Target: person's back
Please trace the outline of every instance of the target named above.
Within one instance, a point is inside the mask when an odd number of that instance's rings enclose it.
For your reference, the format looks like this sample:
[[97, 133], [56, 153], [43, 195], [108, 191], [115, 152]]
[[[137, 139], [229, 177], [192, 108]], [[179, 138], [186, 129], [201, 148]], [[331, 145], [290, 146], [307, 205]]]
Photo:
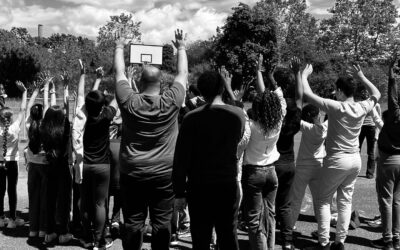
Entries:
[[190, 167], [188, 173], [189, 182], [213, 182], [236, 181], [237, 174], [237, 170], [236, 166], [237, 162], [237, 146], [242, 136], [243, 132], [244, 116], [243, 111], [236, 107], [228, 105], [206, 105], [189, 113], [185, 118], [186, 122], [186, 126], [190, 127], [190, 133], [193, 135], [189, 138], [193, 143], [191, 151], [198, 153], [192, 154]]

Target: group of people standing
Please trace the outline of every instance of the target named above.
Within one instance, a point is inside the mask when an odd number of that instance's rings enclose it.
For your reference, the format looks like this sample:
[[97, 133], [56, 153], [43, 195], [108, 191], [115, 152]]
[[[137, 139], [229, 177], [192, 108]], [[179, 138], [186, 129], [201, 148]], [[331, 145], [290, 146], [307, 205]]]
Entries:
[[[352, 66], [348, 75], [339, 77], [335, 84], [335, 100], [320, 97], [311, 90], [308, 79], [314, 69], [309, 64], [301, 71], [299, 59], [293, 58], [290, 65], [294, 78], [294, 95], [282, 90], [280, 83], [275, 81], [273, 65], [265, 65], [261, 54], [255, 69], [255, 94], [250, 98], [251, 108], [245, 111], [241, 96], [232, 90], [232, 75], [223, 67], [218, 71], [206, 71], [198, 79], [196, 86], [199, 96], [190, 100], [187, 95], [188, 67], [185, 39], [181, 30], [176, 30], [174, 43], [177, 53], [177, 75], [167, 88], [161, 88], [161, 71], [156, 67], [146, 64], [142, 70], [138, 88], [134, 80], [132, 68], [125, 69], [124, 50], [129, 41], [123, 32], [117, 32], [114, 59], [115, 81], [115, 99], [98, 90], [102, 75], [102, 68], [97, 70], [97, 79], [91, 91], [85, 96], [85, 66], [80, 62], [81, 71], [76, 107], [70, 124], [69, 117], [68, 96], [69, 76], [63, 73], [64, 91], [64, 106], [57, 106], [52, 78], [48, 73], [41, 76], [44, 89], [44, 104], [34, 104], [42, 85], [37, 85], [26, 108], [27, 93], [23, 84], [18, 81], [17, 86], [23, 93], [20, 113], [16, 115], [8, 108], [0, 109], [0, 131], [3, 150], [0, 172], [1, 195], [0, 226], [12, 228], [24, 223], [16, 215], [16, 187], [18, 176], [18, 136], [25, 111], [29, 142], [25, 152], [28, 165], [28, 176], [30, 239], [44, 238], [44, 244], [67, 243], [73, 238], [69, 228], [70, 208], [73, 202], [74, 222], [82, 226], [80, 241], [83, 248], [104, 249], [111, 245], [106, 236], [108, 227], [119, 229], [121, 206], [124, 225], [121, 235], [124, 249], [141, 249], [148, 214], [152, 228], [151, 245], [154, 250], [168, 250], [170, 245], [173, 214], [188, 207], [193, 250], [209, 249], [214, 229], [217, 236], [217, 247], [222, 250], [239, 250], [237, 232], [238, 214], [241, 210], [248, 232], [251, 250], [275, 249], [275, 229], [279, 223], [283, 249], [295, 249], [293, 233], [307, 185], [312, 192], [314, 209], [318, 224], [318, 244], [312, 249], [344, 249], [352, 210], [352, 199], [355, 183], [361, 168], [359, 138], [366, 116], [370, 117], [369, 125], [381, 128], [378, 142], [379, 156], [376, 187], [383, 226], [383, 238], [371, 243], [384, 249], [400, 249], [400, 108], [399, 95], [395, 81], [394, 62], [390, 67], [388, 94], [388, 108], [382, 121], [375, 107], [381, 96], [377, 88], [366, 78], [358, 65]], [[335, 193], [337, 197], [338, 217], [335, 242], [330, 243], [331, 204]], [[369, 94], [361, 101], [354, 100], [358, 80]], [[9, 196], [11, 218], [5, 218], [3, 202], [6, 188]], [[294, 137], [300, 130], [302, 134], [297, 160], [294, 151]], [[110, 194], [114, 197], [113, 217], [108, 219]], [[178, 120], [187, 106], [194, 109]], [[373, 176], [373, 156], [367, 172]]]

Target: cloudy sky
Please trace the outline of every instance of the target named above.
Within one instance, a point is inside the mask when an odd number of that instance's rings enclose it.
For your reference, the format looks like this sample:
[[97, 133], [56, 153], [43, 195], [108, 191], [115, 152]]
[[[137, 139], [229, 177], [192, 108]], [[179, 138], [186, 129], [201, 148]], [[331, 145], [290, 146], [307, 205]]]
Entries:
[[[222, 26], [227, 16], [231, 12], [231, 8], [238, 4], [240, 0], [115, 0], [0, 0], [0, 28], [7, 29], [14, 27], [26, 27], [32, 35], [37, 36], [37, 24], [44, 24], [44, 35], [48, 36], [53, 33], [68, 33], [85, 36], [95, 40], [99, 27], [105, 24], [111, 15], [117, 15], [123, 12], [134, 12], [136, 21], [141, 21], [142, 42], [146, 43], [161, 44], [168, 42], [172, 39], [173, 30], [177, 27], [181, 28], [188, 32], [190, 40], [206, 39], [215, 34], [216, 26]], [[309, 7], [309, 12], [319, 18], [326, 17], [328, 8], [333, 5], [334, 0], [307, 0]], [[242, 0], [242, 2], [252, 5], [258, 0]], [[396, 5], [400, 7], [400, 0], [395, 0]]]

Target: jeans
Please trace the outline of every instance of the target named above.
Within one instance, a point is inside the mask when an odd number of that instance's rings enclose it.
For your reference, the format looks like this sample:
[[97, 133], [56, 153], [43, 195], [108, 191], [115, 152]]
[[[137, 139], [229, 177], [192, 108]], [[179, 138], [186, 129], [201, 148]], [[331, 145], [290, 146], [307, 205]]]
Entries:
[[125, 226], [125, 231], [122, 237], [123, 248], [127, 250], [140, 250], [143, 242], [143, 235], [145, 228], [145, 221], [149, 210], [150, 213], [150, 220], [152, 228], [151, 248], [154, 250], [169, 250], [169, 246], [171, 230], [171, 220], [173, 208], [174, 196], [172, 186], [171, 173], [160, 176], [154, 176], [150, 178], [137, 178], [121, 173], [120, 177], [120, 181], [122, 197], [122, 209]]
[[339, 242], [344, 243], [348, 232], [352, 209], [352, 197], [353, 195], [355, 182], [361, 168], [361, 158], [359, 153], [351, 154], [342, 153], [337, 155], [325, 157], [323, 165], [319, 174], [318, 180], [317, 205], [317, 214], [319, 238], [319, 242], [323, 245], [328, 244], [329, 239], [331, 216], [331, 205], [334, 194], [337, 192], [337, 199], [338, 219], [336, 227], [336, 237], [335, 242]]
[[369, 126], [363, 125], [359, 136], [359, 142], [360, 152], [364, 140], [366, 137], [367, 143], [367, 153], [368, 157], [367, 166], [366, 176], [374, 176], [376, 166], [375, 157], [375, 151], [376, 137], [375, 139], [376, 131], [376, 127], [374, 126]]
[[302, 165], [297, 165], [296, 167], [294, 180], [292, 186], [291, 192], [292, 198], [291, 208], [292, 214], [292, 226], [294, 227], [298, 219], [300, 213], [302, 202], [304, 198], [307, 186], [309, 186], [313, 199], [314, 213], [316, 214], [317, 209], [316, 204], [316, 195], [319, 188], [318, 183], [318, 175], [320, 170], [322, 166], [322, 162], [321, 164], [309, 165], [306, 166]]
[[388, 155], [380, 151], [380, 159], [378, 163], [376, 183], [378, 193], [378, 197], [379, 207], [382, 218], [383, 237], [386, 242], [390, 241], [394, 238], [399, 239], [400, 235], [400, 155]]
[[279, 159], [275, 164], [275, 169], [277, 174], [279, 186], [278, 187], [276, 199], [276, 208], [277, 218], [280, 223], [280, 227], [281, 235], [283, 243], [287, 242], [292, 243], [293, 239], [293, 227], [291, 205], [291, 199], [292, 197], [290, 193], [295, 174], [295, 170], [294, 155], [290, 154], [286, 155], [282, 154]]
[[108, 192], [110, 176], [110, 168], [109, 164], [84, 164], [83, 169], [83, 178], [80, 190], [81, 198], [81, 206], [80, 208], [85, 240], [90, 242], [92, 239], [92, 224], [93, 226], [95, 244], [98, 245], [102, 239], [106, 221], [106, 203], [108, 196]]
[[237, 231], [238, 218], [239, 196], [239, 183], [235, 180], [223, 182], [213, 182], [191, 183], [189, 178], [187, 199], [188, 203], [192, 241], [194, 250], [202, 250], [209, 249], [211, 241], [214, 226], [217, 237], [217, 244], [220, 250], [239, 250]]
[[274, 249], [275, 241], [275, 202], [278, 186], [278, 178], [274, 166], [264, 166], [266, 167], [248, 165], [243, 167], [242, 181], [243, 193], [243, 202], [244, 214], [248, 230], [250, 245], [252, 250], [257, 250]]
[[[111, 158], [110, 171], [110, 182], [109, 197], [112, 196], [114, 197], [114, 200], [112, 212], [111, 223], [115, 222], [119, 223], [121, 221], [120, 217], [121, 213], [120, 214], [122, 204], [121, 203], [121, 194], [120, 185], [119, 158], [120, 144], [120, 140], [110, 140], [110, 151], [111, 155], [110, 160]], [[109, 211], [109, 201], [107, 205], [107, 211]], [[107, 217], [109, 213], [107, 213]]]
[[46, 231], [46, 206], [47, 178], [48, 164], [42, 164], [28, 163], [28, 186], [29, 208], [29, 217], [30, 231], [35, 232], [42, 231]]
[[9, 201], [10, 218], [14, 219], [16, 218], [17, 196], [18, 169], [18, 165], [17, 161], [6, 161], [4, 167], [0, 167], [0, 216], [4, 216], [4, 201], [6, 190], [8, 195]]
[[69, 232], [68, 226], [70, 215], [71, 205], [72, 199], [71, 195], [72, 187], [72, 175], [69, 168], [67, 159], [62, 158], [54, 161], [49, 164], [49, 168], [47, 174], [47, 190], [46, 194], [47, 206], [46, 205], [47, 214], [46, 218], [47, 222], [46, 234], [56, 233], [61, 234], [65, 234]]

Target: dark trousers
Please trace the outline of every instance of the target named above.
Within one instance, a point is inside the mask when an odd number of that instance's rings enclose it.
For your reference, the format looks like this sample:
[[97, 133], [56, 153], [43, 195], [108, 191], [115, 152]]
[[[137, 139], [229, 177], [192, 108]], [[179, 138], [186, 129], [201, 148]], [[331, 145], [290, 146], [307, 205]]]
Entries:
[[360, 150], [361, 152], [361, 148], [365, 138], [367, 142], [367, 153], [368, 157], [367, 166], [366, 176], [374, 176], [376, 166], [375, 155], [375, 145], [376, 141], [375, 137], [376, 131], [376, 127], [374, 126], [369, 126], [363, 125], [359, 136], [359, 144]]
[[120, 177], [120, 181], [123, 205], [122, 209], [125, 226], [125, 231], [122, 240], [124, 249], [129, 250], [140, 250], [142, 245], [143, 235], [145, 228], [145, 221], [149, 210], [150, 213], [150, 220], [152, 228], [151, 248], [154, 250], [169, 250], [169, 246], [171, 229], [171, 221], [174, 197], [171, 178], [171, 173], [160, 176], [154, 176], [150, 178], [137, 178], [121, 173]]
[[281, 155], [280, 159], [275, 163], [275, 168], [278, 178], [278, 187], [276, 199], [276, 207], [277, 219], [280, 223], [281, 236], [283, 243], [289, 242], [290, 244], [293, 240], [293, 227], [291, 205], [291, 196], [290, 192], [292, 184], [294, 180], [295, 172], [294, 156]]
[[382, 219], [383, 237], [384, 241], [391, 241], [393, 238], [398, 239], [400, 238], [400, 155], [388, 155], [380, 151], [380, 159], [378, 165], [377, 172], [376, 185], [378, 193], [378, 201]]
[[64, 234], [68, 233], [68, 226], [70, 214], [71, 206], [71, 202], [72, 180], [72, 176], [69, 168], [67, 159], [59, 159], [51, 163], [50, 163], [47, 176], [47, 193], [46, 197], [47, 201], [47, 207], [46, 205], [47, 214], [46, 218], [47, 222], [47, 228], [46, 233], [49, 234], [53, 233]]
[[237, 235], [238, 213], [239, 199], [240, 195], [239, 190], [239, 184], [236, 180], [231, 182], [221, 183], [203, 183], [199, 185], [193, 185], [189, 184], [188, 190], [188, 205], [191, 225], [190, 223], [193, 248], [195, 250], [208, 250], [211, 242], [213, 228], [214, 226], [217, 236], [217, 244], [220, 250], [238, 250], [239, 248]]
[[110, 176], [110, 168], [109, 164], [84, 164], [83, 169], [83, 180], [80, 188], [81, 200], [81, 205], [80, 209], [84, 231], [84, 239], [90, 242], [93, 237], [91, 232], [92, 230], [92, 224], [94, 231], [94, 241], [96, 245], [100, 244], [102, 239], [106, 220], [106, 202], [108, 197], [108, 193]]
[[[110, 171], [110, 178], [109, 197], [113, 195], [113, 206], [111, 219], [111, 223], [115, 222], [119, 223], [120, 221], [122, 201], [120, 186], [120, 174], [119, 169], [120, 165], [119, 162], [120, 140], [110, 140], [110, 151], [111, 155], [110, 160], [111, 158]], [[107, 218], [109, 214], [109, 207], [109, 200], [108, 198], [107, 207]], [[110, 221], [109, 219], [106, 220]]]
[[18, 164], [17, 161], [6, 161], [4, 166], [0, 168], [0, 216], [4, 216], [4, 201], [6, 190], [8, 195], [9, 200], [10, 218], [15, 219], [16, 217], [17, 195], [18, 168]]
[[28, 163], [28, 186], [29, 208], [29, 219], [30, 231], [37, 232], [46, 230], [46, 208], [47, 200], [46, 202], [47, 182], [47, 178], [48, 164], [42, 164]]
[[268, 166], [264, 167], [247, 165], [243, 167], [242, 181], [243, 193], [243, 203], [245, 219], [247, 224], [250, 244], [252, 250], [273, 249], [275, 244], [275, 202], [278, 185], [278, 180], [274, 166]]

